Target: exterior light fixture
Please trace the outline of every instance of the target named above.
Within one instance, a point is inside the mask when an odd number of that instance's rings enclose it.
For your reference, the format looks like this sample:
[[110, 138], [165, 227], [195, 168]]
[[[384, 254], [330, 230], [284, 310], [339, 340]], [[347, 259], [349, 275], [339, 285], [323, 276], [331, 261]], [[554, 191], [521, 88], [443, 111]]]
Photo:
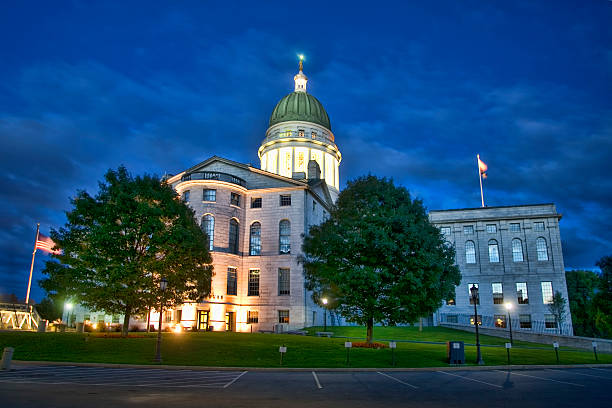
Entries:
[[477, 354], [477, 361], [476, 361], [479, 366], [485, 364], [482, 358], [480, 345], [479, 338], [479, 326], [477, 310], [478, 290], [479, 289], [475, 286], [473, 284], [470, 290], [474, 306], [474, 321], [476, 338]]

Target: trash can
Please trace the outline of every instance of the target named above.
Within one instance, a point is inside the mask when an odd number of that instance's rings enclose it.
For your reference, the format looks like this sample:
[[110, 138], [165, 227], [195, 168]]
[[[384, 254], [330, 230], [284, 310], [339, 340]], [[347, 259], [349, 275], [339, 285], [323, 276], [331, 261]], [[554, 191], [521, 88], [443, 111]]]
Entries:
[[448, 341], [447, 344], [447, 358], [449, 364], [465, 364], [465, 360], [464, 343], [463, 341]]

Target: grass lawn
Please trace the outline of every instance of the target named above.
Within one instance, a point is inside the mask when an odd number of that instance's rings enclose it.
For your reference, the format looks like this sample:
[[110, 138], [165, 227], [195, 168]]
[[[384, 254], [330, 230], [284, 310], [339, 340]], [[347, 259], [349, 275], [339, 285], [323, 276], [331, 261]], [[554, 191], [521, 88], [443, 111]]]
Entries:
[[[346, 353], [343, 338], [321, 338], [309, 336], [208, 332], [202, 333], [163, 333], [162, 355], [164, 364], [184, 365], [258, 367], [279, 367], [278, 346], [287, 345], [287, 353], [284, 357], [283, 367], [346, 367]], [[107, 338], [84, 334], [59, 333], [0, 332], [0, 348], [15, 347], [14, 360], [27, 360], [152, 364], [156, 339], [155, 334], [133, 333], [137, 337], [125, 338]], [[397, 367], [413, 367], [446, 366], [446, 345], [398, 342], [395, 354]], [[473, 334], [445, 328], [425, 328], [419, 333], [418, 328], [376, 327], [374, 333], [376, 339], [431, 341], [461, 340], [471, 343], [475, 340]], [[350, 352], [350, 367], [391, 367], [391, 349], [363, 349], [353, 348]], [[544, 350], [512, 348], [512, 364], [556, 364], [553, 348], [540, 345]], [[567, 364], [594, 363], [593, 353], [560, 349], [560, 363]], [[483, 358], [488, 366], [506, 364], [506, 350], [502, 347], [482, 347]], [[328, 327], [335, 335], [365, 338], [365, 327]], [[498, 345], [505, 343], [504, 339], [482, 336], [481, 344]], [[466, 345], [466, 358], [469, 364], [475, 360], [475, 347]], [[599, 363], [612, 363], [612, 354], [600, 354]], [[310, 328], [314, 332], [321, 328]]]

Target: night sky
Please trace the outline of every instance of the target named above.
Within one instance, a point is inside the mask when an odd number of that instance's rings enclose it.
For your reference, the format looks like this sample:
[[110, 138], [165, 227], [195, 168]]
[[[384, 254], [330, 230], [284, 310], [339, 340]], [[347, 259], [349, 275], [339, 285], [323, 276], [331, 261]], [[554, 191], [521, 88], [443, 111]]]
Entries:
[[[4, 3], [0, 15], [0, 171], [0, 291], [24, 297], [37, 221], [41, 223], [41, 233], [64, 224], [70, 198], [79, 188], [95, 193], [105, 171], [123, 164], [133, 173], [175, 174], [214, 155], [258, 166], [257, 149], [264, 137], [269, 116], [278, 100], [293, 90], [293, 77], [297, 70], [297, 54], [304, 53], [308, 90], [325, 105], [342, 156], [340, 183], [367, 173], [390, 177], [407, 188], [431, 210], [480, 206], [476, 153], [489, 165], [489, 177], [485, 182], [485, 200], [489, 206], [554, 202], [562, 214], [561, 231], [566, 269], [593, 268], [597, 259], [612, 253], [612, 2], [607, 0], [555, 1], [492, 1], [336, 2], [320, 2], [105, 2], [17, 1]], [[38, 252], [35, 270], [36, 281], [48, 256]], [[35, 285], [33, 296], [38, 302], [45, 294]]]

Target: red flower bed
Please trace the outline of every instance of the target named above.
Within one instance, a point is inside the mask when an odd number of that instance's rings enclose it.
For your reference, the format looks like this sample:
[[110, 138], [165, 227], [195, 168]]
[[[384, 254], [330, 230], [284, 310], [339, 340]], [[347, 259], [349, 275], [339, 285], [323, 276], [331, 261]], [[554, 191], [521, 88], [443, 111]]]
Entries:
[[358, 348], [375, 348], [373, 349], [388, 348], [388, 344], [382, 343], [374, 342], [370, 344], [366, 342], [353, 342], [351, 347]]

